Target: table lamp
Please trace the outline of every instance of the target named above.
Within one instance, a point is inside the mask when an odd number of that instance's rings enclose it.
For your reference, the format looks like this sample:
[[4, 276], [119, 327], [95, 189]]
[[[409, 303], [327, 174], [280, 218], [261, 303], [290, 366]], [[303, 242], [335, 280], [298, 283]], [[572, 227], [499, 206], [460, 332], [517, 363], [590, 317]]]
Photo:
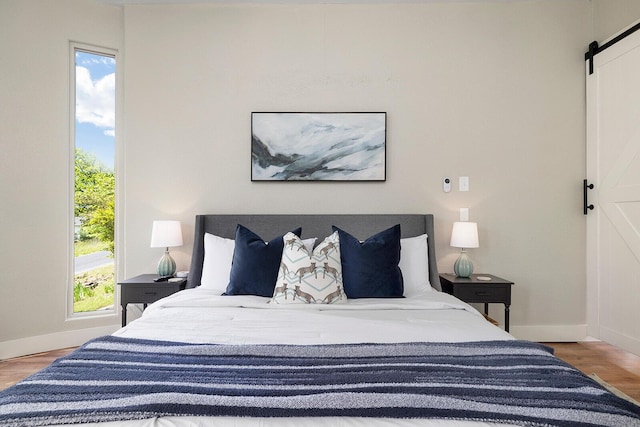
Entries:
[[170, 255], [169, 252], [169, 247], [183, 246], [183, 241], [180, 221], [169, 220], [167, 221], [153, 221], [152, 233], [150, 246], [153, 248], [156, 247], [164, 247], [165, 251], [163, 256], [158, 263], [157, 270], [158, 275], [162, 277], [168, 277], [174, 275], [176, 268], [176, 263]]
[[449, 246], [461, 248], [461, 253], [454, 265], [454, 271], [457, 277], [467, 278], [473, 273], [473, 265], [471, 261], [467, 256], [466, 251], [467, 248], [475, 248], [479, 247], [479, 244], [477, 228], [477, 223], [473, 222], [454, 222]]

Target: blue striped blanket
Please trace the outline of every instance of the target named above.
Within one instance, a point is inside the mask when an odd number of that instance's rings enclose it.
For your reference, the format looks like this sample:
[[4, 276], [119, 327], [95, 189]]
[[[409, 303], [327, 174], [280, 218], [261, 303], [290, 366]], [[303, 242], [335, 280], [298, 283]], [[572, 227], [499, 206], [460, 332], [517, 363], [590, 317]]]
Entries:
[[611, 394], [589, 378], [553, 356], [547, 347], [526, 341], [455, 343], [359, 344], [335, 345], [234, 345], [192, 344], [131, 339], [107, 336], [89, 342], [73, 353], [56, 361], [49, 367], [0, 393], [0, 426], [23, 426], [139, 419], [160, 416], [322, 417], [329, 416], [408, 418], [433, 418], [508, 423], [525, 426], [640, 426], [640, 408]]

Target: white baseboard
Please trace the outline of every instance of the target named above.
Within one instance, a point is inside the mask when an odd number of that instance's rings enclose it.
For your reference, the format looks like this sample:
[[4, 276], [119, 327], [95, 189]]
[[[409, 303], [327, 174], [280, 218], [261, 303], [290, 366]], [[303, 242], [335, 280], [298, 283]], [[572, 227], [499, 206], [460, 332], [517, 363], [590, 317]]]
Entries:
[[633, 354], [640, 355], [640, 341], [638, 338], [623, 334], [617, 331], [601, 326], [600, 327], [600, 334], [599, 338], [604, 341], [620, 348]]
[[120, 324], [100, 327], [73, 330], [31, 337], [24, 338], [8, 341], [0, 342], [0, 360], [44, 352], [64, 348], [78, 346], [91, 339], [101, 336], [111, 334], [120, 328]]
[[519, 339], [540, 342], [575, 342], [584, 340], [588, 336], [587, 331], [587, 324], [583, 325], [552, 325], [524, 326], [512, 325], [510, 328], [510, 333]]

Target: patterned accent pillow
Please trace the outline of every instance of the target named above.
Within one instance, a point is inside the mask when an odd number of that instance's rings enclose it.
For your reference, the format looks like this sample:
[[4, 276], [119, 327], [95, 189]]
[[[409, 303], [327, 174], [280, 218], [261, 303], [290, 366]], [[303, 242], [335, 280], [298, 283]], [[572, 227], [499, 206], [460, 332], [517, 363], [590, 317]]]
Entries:
[[310, 253], [298, 236], [290, 232], [283, 236], [284, 246], [280, 267], [274, 292], [271, 302], [279, 304], [294, 304], [298, 303], [317, 304], [327, 304], [345, 302], [347, 299], [343, 287], [339, 238], [337, 232], [326, 238]]

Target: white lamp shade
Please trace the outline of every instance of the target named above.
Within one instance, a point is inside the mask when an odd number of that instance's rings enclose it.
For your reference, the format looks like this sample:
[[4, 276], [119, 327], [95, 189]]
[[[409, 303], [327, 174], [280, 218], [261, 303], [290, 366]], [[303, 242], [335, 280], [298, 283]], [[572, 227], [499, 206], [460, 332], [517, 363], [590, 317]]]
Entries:
[[174, 247], [183, 245], [183, 241], [180, 221], [168, 220], [170, 221], [154, 221], [152, 231], [151, 242], [150, 247]]
[[479, 248], [479, 243], [477, 227], [477, 223], [473, 222], [454, 222], [449, 246], [461, 248]]

